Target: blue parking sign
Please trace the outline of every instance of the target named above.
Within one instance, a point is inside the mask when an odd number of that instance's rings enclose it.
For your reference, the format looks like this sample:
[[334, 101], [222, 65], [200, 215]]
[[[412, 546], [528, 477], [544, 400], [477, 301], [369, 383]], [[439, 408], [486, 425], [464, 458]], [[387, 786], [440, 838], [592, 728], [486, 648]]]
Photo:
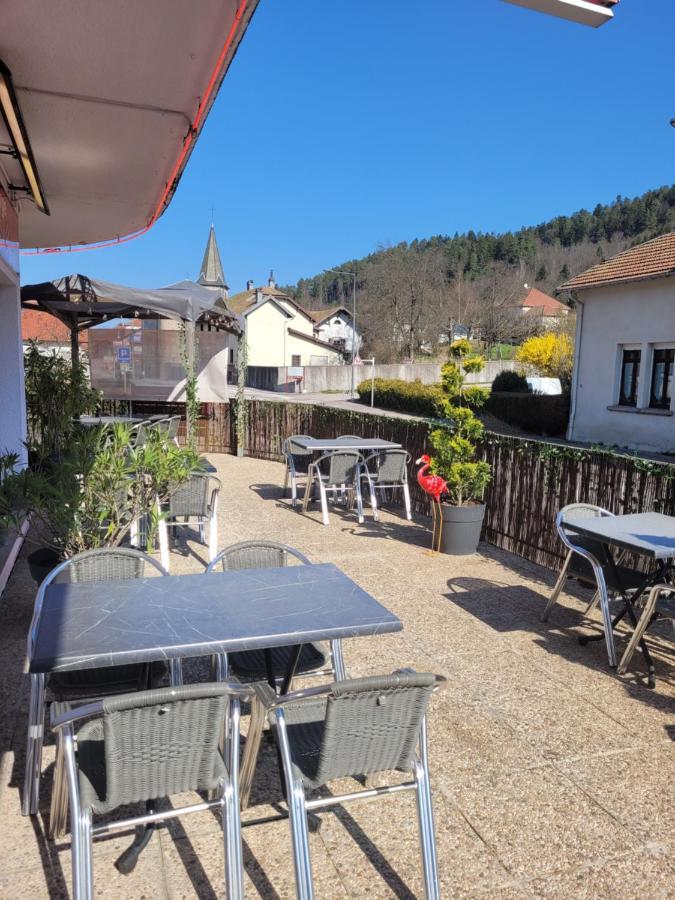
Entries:
[[129, 347], [121, 346], [116, 349], [116, 356], [117, 362], [121, 364], [126, 363], [131, 363], [131, 348]]

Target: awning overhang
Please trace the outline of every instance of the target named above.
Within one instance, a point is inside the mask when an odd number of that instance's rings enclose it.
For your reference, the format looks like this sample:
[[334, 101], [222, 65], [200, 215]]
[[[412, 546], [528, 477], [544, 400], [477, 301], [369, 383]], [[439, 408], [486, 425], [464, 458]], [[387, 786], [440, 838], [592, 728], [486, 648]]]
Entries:
[[81, 330], [111, 319], [125, 317], [144, 319], [168, 318], [183, 321], [204, 322], [238, 335], [243, 332], [243, 320], [227, 308], [223, 294], [193, 282], [183, 282], [160, 289], [150, 290], [129, 287], [91, 278], [77, 273], [52, 281], [21, 287], [22, 306], [27, 309], [41, 309]]
[[[168, 205], [258, 0], [199, 0], [198, 4], [177, 0], [75, 0], [52, 8], [39, 0], [10, 0], [3, 4], [0, 55], [10, 72], [51, 215], [39, 212], [30, 200], [19, 193], [20, 247], [50, 249], [122, 240], [148, 229]], [[1, 161], [11, 183], [23, 183], [18, 161], [4, 155]], [[10, 140], [0, 121], [0, 144]]]

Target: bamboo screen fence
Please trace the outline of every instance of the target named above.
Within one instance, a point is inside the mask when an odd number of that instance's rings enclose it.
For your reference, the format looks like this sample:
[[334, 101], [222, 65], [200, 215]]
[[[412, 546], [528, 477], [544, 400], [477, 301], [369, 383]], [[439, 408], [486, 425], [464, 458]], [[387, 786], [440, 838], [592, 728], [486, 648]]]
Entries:
[[[675, 516], [675, 465], [655, 463], [639, 458], [599, 451], [581, 450], [533, 440], [505, 437], [487, 433], [478, 454], [491, 465], [493, 477], [485, 498], [487, 508], [483, 536], [489, 543], [550, 568], [559, 568], [563, 557], [563, 549], [554, 527], [556, 513], [563, 505], [578, 501], [593, 503], [618, 513], [654, 510]], [[281, 443], [290, 434], [308, 434], [318, 438], [357, 433], [367, 437], [378, 437], [400, 443], [411, 455], [411, 492], [414, 512], [429, 513], [429, 502], [414, 479], [414, 460], [429, 450], [427, 438], [431, 425], [424, 421], [374, 415], [348, 410], [282, 402], [250, 401], [244, 453], [257, 458], [281, 460]], [[237, 453], [234, 407], [227, 404], [203, 404], [197, 439], [197, 449], [201, 452]], [[184, 404], [134, 402], [134, 413], [184, 413]], [[106, 411], [122, 411], [108, 401]]]

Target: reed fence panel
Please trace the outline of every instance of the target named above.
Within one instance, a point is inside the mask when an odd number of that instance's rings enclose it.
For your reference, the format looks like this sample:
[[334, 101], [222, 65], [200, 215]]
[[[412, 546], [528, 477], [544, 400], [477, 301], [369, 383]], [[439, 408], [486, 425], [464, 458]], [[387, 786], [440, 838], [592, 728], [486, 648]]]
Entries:
[[[486, 512], [483, 536], [487, 542], [552, 569], [560, 568], [564, 553], [555, 529], [555, 516], [563, 505], [581, 501], [596, 504], [618, 514], [653, 510], [675, 516], [675, 465], [652, 463], [642, 458], [588, 450], [577, 450], [559, 445], [486, 433], [477, 454], [492, 466], [492, 481], [485, 494]], [[411, 454], [410, 480], [413, 511], [419, 514], [429, 514], [429, 500], [416, 483], [414, 460], [430, 450], [427, 436], [432, 425], [428, 422], [306, 404], [249, 400], [245, 444], [245, 455], [280, 461], [282, 439], [293, 434], [307, 434], [324, 439], [354, 433], [396, 441]], [[197, 447], [200, 452], [237, 453], [235, 403], [229, 404], [202, 404], [202, 414], [198, 422]], [[184, 414], [184, 404], [134, 402], [134, 412], [149, 415], [155, 413]], [[107, 412], [122, 412], [106, 401]]]

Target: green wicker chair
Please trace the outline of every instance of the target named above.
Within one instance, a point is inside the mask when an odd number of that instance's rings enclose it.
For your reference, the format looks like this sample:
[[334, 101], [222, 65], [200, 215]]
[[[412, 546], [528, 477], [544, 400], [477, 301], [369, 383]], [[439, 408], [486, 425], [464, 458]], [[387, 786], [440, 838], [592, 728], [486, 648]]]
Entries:
[[[80, 670], [44, 675], [32, 676], [24, 788], [22, 803], [23, 815], [38, 813], [39, 782], [41, 770], [45, 703], [52, 701], [67, 701], [91, 699], [145, 689], [160, 680], [166, 674], [163, 666], [150, 667], [146, 664], [131, 664], [106, 668]], [[144, 577], [145, 567], [150, 566], [163, 575], [169, 574], [156, 560], [140, 551], [126, 548], [106, 548], [83, 552], [68, 559], [53, 569], [44, 580], [37, 592], [28, 639], [28, 657], [30, 661], [40, 621], [40, 616], [46, 590], [52, 583], [66, 581], [100, 583], [113, 580], [124, 580]], [[174, 666], [170, 673], [174, 681]]]
[[411, 504], [408, 480], [408, 467], [411, 457], [404, 449], [389, 449], [371, 454], [363, 460], [361, 472], [361, 476], [368, 486], [369, 496], [374, 519], [378, 521], [377, 490], [385, 494], [391, 490], [401, 489], [403, 494], [407, 519], [412, 520]]
[[307, 476], [309, 466], [313, 457], [313, 451], [307, 450], [296, 443], [296, 438], [309, 438], [309, 435], [294, 435], [285, 439], [282, 444], [282, 452], [286, 466], [283, 490], [284, 497], [290, 480], [292, 506], [295, 507], [297, 503], [298, 483], [298, 475]]
[[[226, 571], [283, 567], [294, 561], [307, 566], [311, 562], [298, 551], [276, 541], [253, 540], [235, 544], [218, 553], [206, 570], [206, 574], [219, 570]], [[217, 679], [222, 679], [232, 676], [244, 682], [251, 682], [269, 679], [270, 673], [276, 682], [281, 682], [287, 672], [294, 647], [278, 647], [270, 649], [272, 672], [268, 672], [266, 654], [264, 650], [239, 651], [214, 657], [213, 662]], [[317, 644], [310, 643], [303, 646], [295, 671], [295, 676], [329, 674], [338, 679], [345, 677], [340, 641], [331, 642], [331, 662], [328, 666], [326, 655]]]
[[358, 451], [340, 450], [327, 453], [309, 465], [307, 482], [303, 504], [303, 511], [307, 511], [311, 497], [312, 488], [314, 484], [318, 486], [321, 504], [323, 523], [326, 527], [329, 523], [327, 492], [331, 491], [337, 500], [338, 493], [346, 498], [346, 504], [350, 509], [355, 499], [357, 509], [358, 521], [361, 525], [364, 520], [360, 480], [362, 457]]
[[[243, 898], [243, 879], [238, 790], [240, 700], [250, 696], [250, 689], [238, 684], [218, 683], [160, 689], [124, 695], [73, 709], [67, 706], [53, 706], [51, 723], [60, 745], [54, 779], [52, 810], [57, 835], [64, 833], [68, 805], [71, 820], [73, 889], [76, 900], [89, 900], [93, 895], [92, 843], [95, 836], [143, 824], [150, 825], [191, 812], [221, 807], [224, 834], [226, 897]], [[188, 791], [212, 792], [214, 799], [156, 813], [152, 801]], [[93, 826], [92, 814], [109, 814], [123, 805], [146, 802], [146, 814]], [[230, 735], [223, 755], [219, 747], [222, 730]]]
[[[355, 800], [408, 791], [416, 791], [426, 898], [436, 900], [440, 896], [430, 787], [426, 730], [426, 712], [429, 696], [446, 681], [439, 675], [414, 673], [408, 670], [391, 675], [355, 679], [275, 697], [266, 686], [257, 685], [255, 703], [266, 711], [278, 741], [284, 772], [293, 846], [297, 897], [306, 900], [314, 897], [308, 838], [307, 814]], [[307, 799], [306, 792], [319, 790], [335, 779], [365, 776], [388, 771], [408, 772], [412, 780], [382, 787], [360, 790], [349, 794]]]
[[[210, 561], [214, 558], [217, 550], [218, 538], [217, 506], [221, 483], [219, 479], [212, 475], [204, 473], [195, 473], [170, 496], [165, 520], [160, 523], [160, 527], [165, 529], [183, 527], [189, 527], [194, 521], [197, 526], [201, 542], [206, 545], [205, 525], [209, 523], [209, 539], [208, 544]], [[168, 570], [168, 553], [163, 553], [163, 563]]]

